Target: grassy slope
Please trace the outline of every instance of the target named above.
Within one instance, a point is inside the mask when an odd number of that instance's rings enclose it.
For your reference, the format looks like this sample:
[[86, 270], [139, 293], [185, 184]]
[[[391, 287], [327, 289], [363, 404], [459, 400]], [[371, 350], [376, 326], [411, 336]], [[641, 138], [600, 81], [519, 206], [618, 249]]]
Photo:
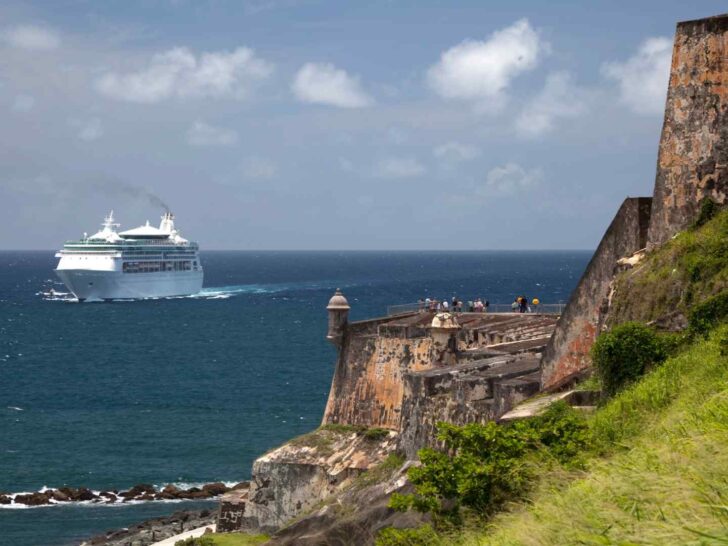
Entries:
[[647, 255], [645, 259], [633, 269], [624, 272], [618, 277], [615, 288], [615, 298], [610, 309], [609, 325], [613, 325], [632, 320], [648, 322], [675, 312], [686, 314], [690, 306], [728, 288], [728, 209], [719, 213], [709, 222], [700, 228], [686, 230], [654, 252]]
[[241, 533], [232, 533], [228, 534], [217, 534], [205, 535], [210, 538], [211, 538], [216, 546], [256, 546], [264, 543], [270, 538], [265, 535], [249, 535]]
[[584, 473], [553, 473], [545, 476], [527, 504], [518, 506], [494, 519], [488, 529], [473, 529], [451, 541], [466, 545], [655, 544], [728, 544], [728, 357], [720, 354], [720, 340], [728, 337], [728, 325], [713, 333], [710, 340], [700, 340], [597, 411], [590, 420], [596, 437], [607, 450], [602, 456], [593, 458]]

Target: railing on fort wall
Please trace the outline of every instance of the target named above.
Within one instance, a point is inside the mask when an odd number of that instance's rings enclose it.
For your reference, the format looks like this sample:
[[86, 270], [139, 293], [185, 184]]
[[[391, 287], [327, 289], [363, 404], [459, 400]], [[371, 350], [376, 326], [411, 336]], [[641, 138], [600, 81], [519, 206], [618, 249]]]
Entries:
[[[434, 311], [443, 310], [437, 308], [437, 304], [428, 306], [424, 303], [416, 302], [412, 303], [387, 306], [387, 316], [417, 312]], [[562, 314], [566, 304], [561, 303], [555, 304], [542, 304], [529, 306], [529, 313], [558, 315]], [[514, 310], [511, 304], [490, 304], [488, 308], [482, 312], [491, 313], [518, 313], [518, 309]], [[461, 312], [470, 312], [464, 304]], [[451, 308], [447, 310], [452, 312]]]

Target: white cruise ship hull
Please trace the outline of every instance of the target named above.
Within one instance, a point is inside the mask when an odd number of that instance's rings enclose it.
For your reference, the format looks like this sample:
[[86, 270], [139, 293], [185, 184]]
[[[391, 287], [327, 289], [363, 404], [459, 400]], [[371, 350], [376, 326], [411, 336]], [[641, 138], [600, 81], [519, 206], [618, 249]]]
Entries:
[[98, 301], [120, 299], [137, 299], [191, 295], [196, 294], [201, 291], [203, 280], [203, 271], [166, 271], [131, 274], [115, 271], [109, 271], [82, 269], [55, 269], [56, 274], [72, 293], [81, 301]]

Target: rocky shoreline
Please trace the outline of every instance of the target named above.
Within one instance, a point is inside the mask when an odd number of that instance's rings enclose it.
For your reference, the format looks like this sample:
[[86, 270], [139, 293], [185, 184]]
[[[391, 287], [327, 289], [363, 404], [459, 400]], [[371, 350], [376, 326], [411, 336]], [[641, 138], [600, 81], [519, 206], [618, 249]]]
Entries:
[[183, 489], [171, 484], [159, 489], [150, 484], [138, 484], [127, 490], [119, 490], [113, 489], [96, 492], [84, 487], [75, 488], [69, 487], [63, 487], [55, 489], [44, 489], [36, 492], [24, 493], [0, 493], [0, 506], [24, 506], [29, 507], [55, 505], [72, 503], [107, 504], [119, 503], [172, 500], [203, 500], [217, 497], [229, 491], [248, 487], [248, 482], [241, 482], [231, 487], [221, 482], [215, 482], [196, 487]]
[[148, 520], [124, 529], [108, 531], [81, 542], [80, 546], [148, 546], [157, 542], [194, 529], [215, 523], [216, 515], [216, 510], [201, 510], [199, 511], [179, 511], [169, 516], [160, 517]]

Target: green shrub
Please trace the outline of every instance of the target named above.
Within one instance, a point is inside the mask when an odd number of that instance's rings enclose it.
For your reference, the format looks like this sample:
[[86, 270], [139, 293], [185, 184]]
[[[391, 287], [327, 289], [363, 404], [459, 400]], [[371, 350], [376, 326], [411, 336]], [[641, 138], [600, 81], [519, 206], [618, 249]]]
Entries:
[[613, 395], [622, 388], [640, 377], [653, 366], [665, 360], [667, 353], [667, 347], [653, 330], [639, 323], [629, 322], [618, 326], [607, 332], [601, 334], [592, 347], [591, 354], [593, 362], [600, 376], [605, 394]]
[[383, 529], [379, 534], [375, 542], [376, 546], [435, 546], [443, 543], [442, 541], [431, 525], [425, 525], [418, 528], [410, 529], [396, 529], [391, 527]]
[[715, 217], [720, 209], [719, 205], [707, 196], [700, 204], [700, 210], [698, 216], [692, 225], [693, 229], [697, 228], [705, 224]]
[[374, 427], [375, 428], [368, 428], [361, 433], [364, 437], [364, 438], [368, 440], [377, 441], [385, 438], [389, 435], [389, 431], [386, 429]]
[[692, 333], [705, 336], [722, 321], [728, 319], [728, 289], [712, 297], [693, 307], [689, 319], [689, 328]]
[[383, 428], [373, 427], [367, 427], [363, 425], [352, 425], [333, 423], [322, 425], [318, 430], [320, 430], [342, 434], [346, 434], [355, 433], [359, 436], [363, 436], [367, 440], [377, 441], [383, 439], [388, 436], [389, 430]]
[[515, 424], [531, 430], [540, 445], [546, 448], [548, 452], [562, 464], [569, 466], [580, 462], [584, 453], [591, 443], [591, 439], [588, 426], [584, 415], [574, 410], [565, 401], [560, 401], [551, 405], [544, 414], [524, 422]]
[[502, 426], [493, 422], [460, 426], [444, 423], [438, 423], [438, 439], [444, 443], [445, 450], [423, 449], [418, 453], [422, 465], [408, 470], [408, 476], [415, 488], [415, 495], [393, 494], [390, 500], [390, 508], [402, 511], [410, 509], [431, 513], [437, 525], [461, 523], [460, 508], [465, 507], [486, 516], [496, 512], [507, 502], [522, 497], [529, 488], [533, 472], [532, 457], [545, 456], [563, 463], [572, 463], [589, 444], [588, 428], [584, 419], [564, 403], [553, 405], [543, 416]]

